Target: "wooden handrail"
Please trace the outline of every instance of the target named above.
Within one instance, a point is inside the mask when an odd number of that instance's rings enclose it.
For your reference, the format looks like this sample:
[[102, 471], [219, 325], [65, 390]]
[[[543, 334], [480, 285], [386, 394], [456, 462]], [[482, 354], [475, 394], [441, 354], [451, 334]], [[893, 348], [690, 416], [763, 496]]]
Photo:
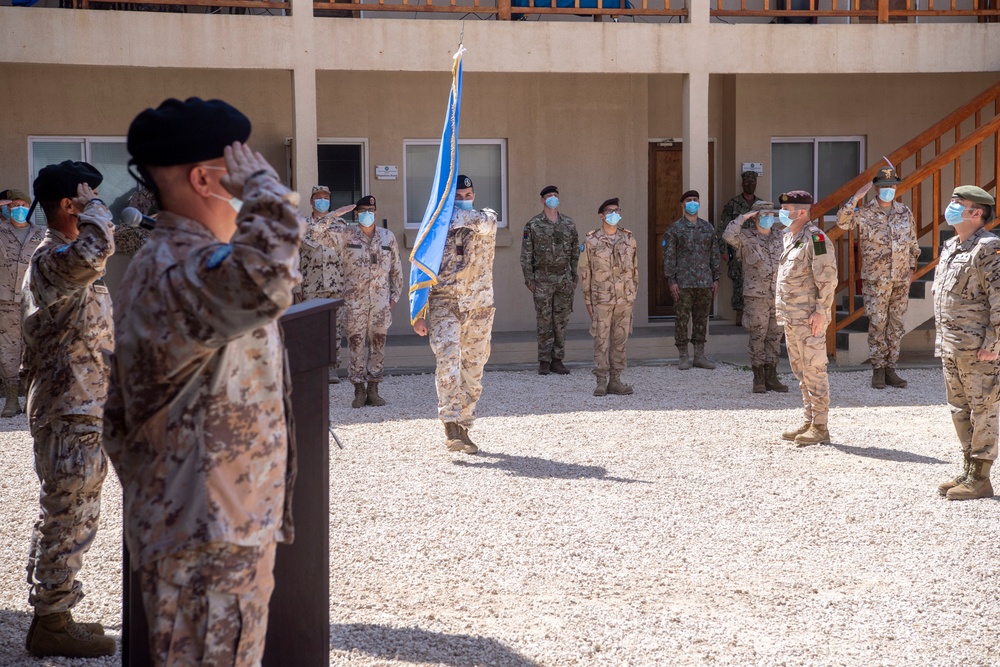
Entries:
[[735, 18], [744, 17], [767, 18], [817, 18], [821, 17], [858, 18], [872, 18], [879, 24], [888, 24], [894, 19], [906, 19], [912, 17], [974, 17], [990, 20], [1000, 19], [1000, 8], [984, 8], [958, 9], [953, 0], [949, 9], [934, 8], [932, 2], [931, 7], [923, 9], [910, 9], [907, 1], [907, 9], [892, 8], [890, 0], [876, 0], [875, 8], [861, 9], [860, 3], [855, 0], [830, 0], [830, 8], [819, 9], [819, 1], [813, 0], [808, 9], [778, 9], [769, 7], [774, 0], [764, 0], [763, 9], [746, 9], [744, 0], [740, 9], [728, 9], [723, 6], [724, 0], [716, 0], [714, 8], [710, 8], [710, 16]]

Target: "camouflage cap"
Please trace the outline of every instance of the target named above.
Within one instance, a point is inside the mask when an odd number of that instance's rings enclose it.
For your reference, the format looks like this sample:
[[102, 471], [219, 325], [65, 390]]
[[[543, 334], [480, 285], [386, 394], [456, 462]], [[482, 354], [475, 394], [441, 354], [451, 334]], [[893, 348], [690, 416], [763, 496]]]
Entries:
[[0, 192], [0, 200], [10, 200], [14, 201], [18, 200], [30, 203], [31, 199], [27, 194], [19, 190], [11, 188]]
[[895, 169], [889, 166], [885, 166], [880, 168], [873, 180], [873, 185], [880, 186], [895, 185], [901, 182], [901, 179], [899, 178]]
[[751, 210], [754, 211], [773, 210], [776, 208], [773, 202], [760, 200], [753, 204]]
[[959, 197], [976, 203], [989, 205], [991, 206], [995, 205], [995, 198], [985, 190], [979, 187], [971, 185], [964, 185], [955, 188], [951, 197]]
[[756, 171], [750, 170], [746, 170], [741, 173], [741, 180], [752, 180], [756, 181], [759, 175]]
[[781, 194], [778, 201], [782, 204], [813, 204], [813, 197], [809, 192], [802, 190], [794, 190]]
[[313, 186], [311, 194], [314, 195], [320, 193], [330, 194], [330, 190], [327, 186], [321, 185]]

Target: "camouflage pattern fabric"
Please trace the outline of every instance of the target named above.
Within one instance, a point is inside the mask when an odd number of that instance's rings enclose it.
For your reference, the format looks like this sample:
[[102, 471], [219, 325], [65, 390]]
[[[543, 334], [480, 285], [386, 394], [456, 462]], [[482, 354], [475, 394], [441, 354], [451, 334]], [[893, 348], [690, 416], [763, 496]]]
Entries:
[[565, 358], [566, 331], [572, 311], [574, 295], [573, 283], [565, 279], [553, 281], [543, 278], [536, 281], [535, 290], [532, 294], [536, 315], [537, 356], [539, 361], [550, 362], [555, 359], [560, 360]]
[[341, 218], [335, 218], [331, 213], [319, 218], [306, 218], [306, 231], [301, 244], [299, 269], [302, 275], [301, 292], [304, 300], [316, 298], [339, 298], [343, 290], [343, 278], [341, 274], [334, 243], [327, 237], [336, 229], [346, 229], [349, 225]]
[[252, 667], [260, 665], [265, 645], [269, 600], [274, 588], [273, 572], [276, 544], [269, 541], [258, 547], [237, 546], [229, 544], [211, 544], [174, 554], [145, 565], [138, 572], [145, 611], [150, 623], [150, 650], [154, 665], [161, 667], [172, 665], [206, 665]]
[[846, 230], [857, 229], [861, 258], [861, 276], [864, 281], [885, 282], [908, 282], [910, 274], [915, 268], [920, 251], [917, 238], [915, 220], [909, 208], [898, 202], [892, 202], [887, 213], [876, 200], [856, 209], [854, 200], [850, 200], [838, 211], [837, 226]]
[[700, 217], [693, 223], [682, 217], [667, 228], [662, 243], [664, 250], [663, 269], [669, 285], [677, 284], [681, 288], [711, 288], [713, 283], [719, 279], [720, 271], [720, 258], [718, 250], [718, 240], [711, 224]]
[[944, 357], [976, 352], [980, 349], [1000, 354], [1000, 238], [981, 228], [964, 242], [956, 235], [946, 241], [942, 248], [932, 287], [936, 328], [935, 355]]
[[126, 255], [133, 258], [148, 240], [150, 231], [140, 227], [129, 227], [124, 225], [120, 225], [116, 227], [114, 235], [115, 247], [115, 253], [118, 255]]
[[862, 286], [865, 311], [870, 320], [868, 334], [869, 357], [873, 367], [878, 368], [888, 367], [895, 368], [900, 353], [901, 341], [905, 333], [904, 319], [908, 303], [909, 281], [880, 282], [865, 280]]
[[736, 258], [743, 264], [743, 297], [760, 297], [774, 299], [777, 271], [784, 248], [784, 229], [772, 228], [769, 234], [762, 234], [758, 229], [756, 224], [742, 228], [733, 220], [724, 232], [723, 237], [734, 250]]
[[748, 350], [752, 366], [776, 364], [780, 355], [780, 344], [783, 333], [783, 329], [777, 322], [775, 314], [775, 303], [773, 298], [752, 296], [745, 297], [742, 324], [749, 334]]
[[19, 386], [19, 367], [21, 359], [21, 316], [19, 303], [0, 302], [0, 387]]
[[26, 240], [22, 243], [9, 222], [0, 222], [0, 379], [4, 386], [17, 383], [22, 351], [22, 341], [20, 319], [20, 308], [23, 280], [32, 256], [34, 252], [44, 239], [44, 229], [31, 224]]
[[819, 336], [812, 336], [810, 324], [786, 324], [784, 328], [788, 355], [792, 372], [800, 384], [803, 402], [805, 420], [816, 425], [827, 425], [828, 417], [830, 399], [827, 369], [826, 337], [825, 332]]
[[520, 261], [526, 285], [534, 288], [533, 299], [536, 313], [538, 348], [538, 361], [549, 361], [565, 358], [565, 332], [571, 315], [580, 251], [578, 234], [573, 219], [558, 212], [556, 222], [550, 221], [543, 212], [531, 218], [526, 225], [523, 233]]
[[292, 302], [292, 292], [302, 278], [295, 267], [304, 226], [297, 209], [299, 197], [269, 173], [261, 173], [246, 181], [236, 230], [229, 243], [223, 243], [202, 224], [167, 211], [159, 213], [157, 229], [126, 271], [120, 290], [115, 328], [118, 337], [105, 416], [105, 448], [121, 479], [126, 542], [137, 568], [180, 552], [213, 543], [258, 547], [272, 540], [290, 541], [292, 534], [290, 509], [295, 467], [294, 438], [288, 423], [290, 381], [278, 318]]
[[952, 415], [953, 422], [964, 454], [979, 459], [996, 460], [998, 452], [998, 408], [1000, 401], [1000, 361], [978, 361], [976, 355], [966, 354], [944, 356], [942, 360], [947, 399]]
[[[734, 311], [744, 311], [744, 265], [731, 241], [723, 239], [723, 233], [735, 218], [750, 211], [754, 203], [760, 200], [755, 194], [749, 203], [741, 193], [730, 200], [724, 207], [717, 232], [720, 253], [726, 253], [728, 258], [727, 269], [727, 275], [732, 280], [733, 290], [731, 305]], [[747, 220], [744, 224], [744, 229], [750, 229], [756, 226], [753, 221]]]
[[610, 373], [619, 373], [627, 367], [626, 345], [628, 338], [632, 331], [634, 305], [628, 302], [618, 304], [598, 304], [593, 307], [594, 312], [590, 332], [594, 339], [594, 375], [600, 378], [607, 378]]
[[828, 327], [832, 315], [831, 311], [838, 277], [836, 260], [832, 243], [822, 230], [807, 222], [798, 233], [785, 232], [783, 239], [784, 247], [779, 262], [776, 286], [776, 321], [783, 326], [806, 323], [812, 314], [821, 313]]
[[438, 299], [456, 301], [458, 309], [463, 312], [483, 308], [492, 308], [494, 304], [493, 277], [493, 265], [495, 253], [497, 221], [496, 213], [490, 209], [479, 211], [455, 208], [444, 248], [437, 283], [430, 288], [429, 300]]
[[579, 265], [579, 279], [585, 303], [593, 312], [590, 331], [594, 339], [594, 374], [599, 377], [607, 377], [610, 371], [618, 372], [627, 367], [626, 350], [627, 340], [632, 331], [633, 310], [638, 288], [638, 267], [636, 242], [630, 230], [619, 227], [613, 235], [608, 235], [602, 227], [588, 232], [583, 242]]
[[155, 195], [149, 189], [142, 185], [139, 185], [136, 191], [130, 197], [126, 205], [138, 209], [142, 214], [150, 216], [155, 214], [158, 208], [156, 202]]
[[90, 548], [97, 533], [100, 514], [100, 494], [107, 470], [107, 460], [102, 449], [102, 423], [94, 418], [70, 416], [64, 419], [54, 419], [34, 432], [35, 469], [40, 483], [40, 514], [32, 532], [30, 553], [27, 568], [27, 580], [31, 586], [29, 601], [38, 616], [69, 611], [84, 595], [82, 584], [77, 578], [83, 563], [83, 557]]
[[[707, 340], [708, 319], [712, 306], [712, 290], [708, 288], [681, 288], [679, 296], [674, 305], [675, 311], [675, 344], [679, 347], [687, 346], [690, 341], [696, 344], [704, 344]], [[689, 324], [691, 325], [689, 337]]]

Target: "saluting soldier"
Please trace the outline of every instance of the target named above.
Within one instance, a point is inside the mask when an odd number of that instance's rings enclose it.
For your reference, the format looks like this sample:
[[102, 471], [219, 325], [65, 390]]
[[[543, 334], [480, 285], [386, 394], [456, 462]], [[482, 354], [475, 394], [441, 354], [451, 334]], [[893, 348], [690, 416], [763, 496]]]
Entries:
[[731, 199], [724, 207], [717, 232], [720, 242], [720, 254], [727, 262], [727, 274], [732, 281], [733, 287], [733, 294], [731, 298], [731, 304], [736, 316], [736, 323], [741, 324], [745, 304], [743, 287], [744, 281], [744, 268], [736, 250], [733, 246], [722, 239], [723, 233], [732, 221], [737, 217], [749, 212], [754, 204], [761, 201], [755, 194], [758, 177], [757, 171], [748, 170], [741, 173], [741, 180], [742, 192]]
[[962, 451], [964, 463], [961, 474], [938, 485], [938, 491], [949, 500], [964, 500], [994, 496], [989, 473], [998, 453], [998, 403], [1000, 396], [1000, 239], [983, 227], [995, 216], [995, 198], [978, 186], [964, 185], [954, 189], [951, 201], [945, 212], [945, 222], [954, 227], [955, 235], [946, 241], [942, 249], [932, 287], [936, 328], [935, 355], [942, 359], [947, 398]]
[[562, 375], [571, 373], [563, 361], [565, 354], [565, 334], [572, 310], [574, 293], [577, 282], [577, 268], [580, 252], [578, 234], [573, 219], [558, 210], [561, 204], [557, 186], [549, 185], [540, 191], [543, 210], [527, 222], [524, 228], [520, 259], [526, 285], [533, 295], [537, 324], [539, 375], [547, 375], [551, 372]]

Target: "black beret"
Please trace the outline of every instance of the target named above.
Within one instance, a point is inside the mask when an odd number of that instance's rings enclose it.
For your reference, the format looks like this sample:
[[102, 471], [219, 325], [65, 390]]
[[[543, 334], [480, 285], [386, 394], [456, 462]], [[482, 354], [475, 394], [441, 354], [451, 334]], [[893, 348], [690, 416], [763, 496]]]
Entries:
[[685, 192], [685, 193], [681, 195], [680, 202], [690, 197], [700, 198], [698, 191], [694, 190], [690, 190]]
[[468, 176], [464, 175], [459, 175], [457, 178], [457, 189], [466, 189], [473, 188], [473, 182]]
[[58, 164], [49, 165], [42, 168], [33, 183], [33, 189], [36, 199], [40, 201], [50, 201], [76, 197], [78, 185], [85, 182], [92, 188], [96, 189], [103, 181], [103, 175], [93, 166], [85, 162], [78, 162], [67, 160]]
[[245, 143], [251, 132], [251, 122], [243, 113], [222, 100], [204, 100], [194, 97], [182, 102], [173, 98], [165, 100], [156, 110], [149, 108], [139, 114], [131, 123], [127, 137], [127, 148], [135, 164], [146, 166], [170, 166], [194, 163], [223, 157], [224, 148], [237, 141]]
[[611, 198], [604, 201], [600, 206], [597, 213], [601, 214], [607, 207], [611, 205], [620, 206], [619, 198]]
[[551, 193], [555, 193], [558, 194], [558, 188], [554, 185], [549, 185], [541, 190], [540, 195], [543, 197]]
[[802, 190], [794, 190], [780, 195], [779, 200], [780, 204], [812, 204], [813, 200], [812, 196], [809, 192]]
[[368, 195], [363, 197], [356, 202], [356, 207], [369, 206], [377, 208], [376, 203], [376, 199], [372, 195]]

